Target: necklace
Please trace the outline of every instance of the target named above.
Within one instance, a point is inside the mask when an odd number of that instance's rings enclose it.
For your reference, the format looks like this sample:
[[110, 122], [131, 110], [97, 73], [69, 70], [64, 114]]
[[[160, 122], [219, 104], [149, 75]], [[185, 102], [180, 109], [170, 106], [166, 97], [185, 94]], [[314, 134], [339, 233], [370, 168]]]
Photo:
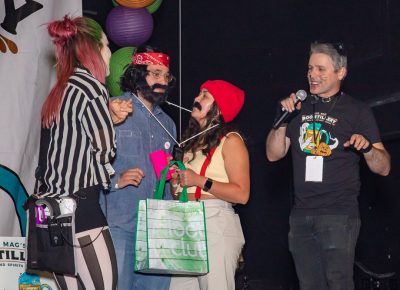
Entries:
[[[327, 116], [332, 112], [336, 104], [341, 99], [339, 98], [343, 95], [342, 94], [339, 90], [339, 92], [332, 96], [328, 98], [321, 98], [321, 100], [323, 103], [328, 103], [332, 100], [334, 99], [335, 100], [326, 113]], [[321, 126], [318, 131], [318, 133], [316, 136], [315, 123], [315, 109], [316, 103], [312, 103], [313, 111], [312, 119], [313, 129], [313, 133], [314, 141], [315, 139], [316, 141], [320, 134], [322, 125]], [[324, 101], [324, 99], [328, 99], [325, 102]], [[336, 97], [337, 95], [337, 99]]]
[[327, 103], [331, 102], [332, 98], [333, 99], [332, 95], [331, 97], [325, 98], [321, 98], [321, 102], [323, 103]]
[[330, 102], [338, 96], [340, 96], [342, 92], [339, 90], [337, 93], [329, 97], [325, 98], [319, 97], [318, 95], [318, 97], [321, 101], [323, 103], [328, 103]]

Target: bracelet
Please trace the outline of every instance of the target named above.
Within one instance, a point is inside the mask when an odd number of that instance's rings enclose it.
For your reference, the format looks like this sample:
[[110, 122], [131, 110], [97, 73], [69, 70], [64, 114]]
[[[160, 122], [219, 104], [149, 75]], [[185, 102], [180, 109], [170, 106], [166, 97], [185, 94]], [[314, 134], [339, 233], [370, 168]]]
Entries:
[[202, 189], [203, 191], [208, 192], [211, 188], [213, 184], [213, 180], [209, 178], [208, 177]]
[[367, 147], [368, 148], [362, 149], [359, 150], [359, 151], [364, 154], [369, 152], [371, 151], [373, 147], [372, 143], [368, 140], [369, 144]]

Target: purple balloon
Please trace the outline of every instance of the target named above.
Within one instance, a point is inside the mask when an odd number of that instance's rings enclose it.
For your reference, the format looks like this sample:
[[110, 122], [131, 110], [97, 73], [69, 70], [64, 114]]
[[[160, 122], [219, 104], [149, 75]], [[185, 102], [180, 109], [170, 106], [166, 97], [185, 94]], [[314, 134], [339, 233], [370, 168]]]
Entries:
[[146, 42], [151, 36], [153, 29], [153, 18], [146, 8], [142, 8], [136, 9], [119, 6], [112, 9], [109, 13], [106, 20], [106, 26], [107, 36], [117, 45], [122, 47], [129, 46], [134, 46], [136, 47]]

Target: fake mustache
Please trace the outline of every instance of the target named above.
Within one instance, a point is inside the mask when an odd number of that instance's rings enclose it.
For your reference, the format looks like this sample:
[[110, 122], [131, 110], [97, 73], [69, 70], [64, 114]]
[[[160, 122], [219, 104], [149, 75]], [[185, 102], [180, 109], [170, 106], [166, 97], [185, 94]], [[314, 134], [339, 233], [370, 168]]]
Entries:
[[154, 90], [159, 88], [165, 90], [163, 91], [167, 91], [169, 87], [167, 86], [169, 85], [163, 85], [156, 83], [154, 84], [150, 87], [151, 91], [155, 91]]
[[202, 109], [202, 107], [200, 103], [196, 101], [195, 103], [194, 101], [192, 108], [197, 108], [200, 112]]

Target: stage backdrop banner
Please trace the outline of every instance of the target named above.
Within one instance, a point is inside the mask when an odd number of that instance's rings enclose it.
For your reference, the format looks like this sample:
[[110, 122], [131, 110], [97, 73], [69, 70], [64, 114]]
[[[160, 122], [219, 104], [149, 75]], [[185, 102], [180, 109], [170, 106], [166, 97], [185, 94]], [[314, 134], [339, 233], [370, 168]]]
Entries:
[[82, 15], [82, 0], [0, 0], [0, 236], [25, 236], [26, 214], [22, 207], [28, 195], [32, 193], [34, 185], [34, 171], [37, 165], [40, 134], [40, 113], [41, 107], [55, 79], [54, 58], [54, 49], [46, 29], [46, 24], [55, 19], [60, 19], [65, 15], [78, 16]]
[[14, 290], [12, 289], [27, 290], [39, 289], [42, 290], [57, 290], [58, 288], [54, 281], [47, 275], [47, 277], [33, 274], [29, 274], [25, 272], [26, 266], [26, 248], [25, 237], [0, 237], [0, 289]]

